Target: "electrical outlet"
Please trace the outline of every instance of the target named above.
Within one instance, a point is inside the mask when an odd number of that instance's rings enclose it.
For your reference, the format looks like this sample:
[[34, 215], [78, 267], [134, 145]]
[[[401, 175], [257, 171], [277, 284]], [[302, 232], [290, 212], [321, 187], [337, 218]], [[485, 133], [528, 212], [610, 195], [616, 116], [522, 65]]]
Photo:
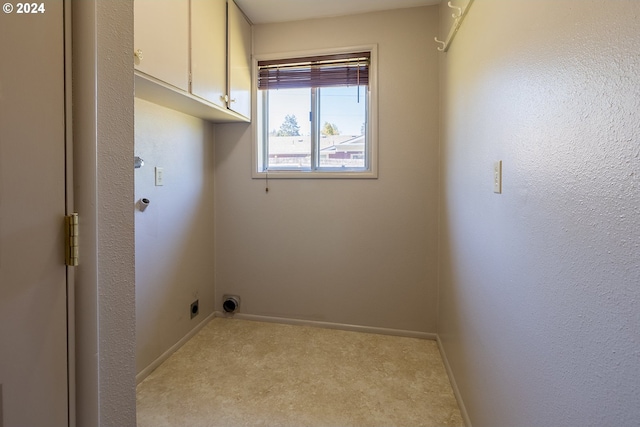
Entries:
[[190, 306], [190, 318], [192, 319], [198, 315], [199, 313], [199, 300], [195, 300]]

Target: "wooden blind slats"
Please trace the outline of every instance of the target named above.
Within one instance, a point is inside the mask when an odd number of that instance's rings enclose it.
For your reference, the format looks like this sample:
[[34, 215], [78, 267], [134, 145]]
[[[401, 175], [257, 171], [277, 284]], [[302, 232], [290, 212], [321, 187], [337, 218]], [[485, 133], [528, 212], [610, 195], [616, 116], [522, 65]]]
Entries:
[[258, 90], [339, 86], [367, 86], [369, 81], [369, 74], [370, 52], [359, 52], [357, 53], [343, 54], [297, 58], [291, 58], [282, 60], [258, 61]]

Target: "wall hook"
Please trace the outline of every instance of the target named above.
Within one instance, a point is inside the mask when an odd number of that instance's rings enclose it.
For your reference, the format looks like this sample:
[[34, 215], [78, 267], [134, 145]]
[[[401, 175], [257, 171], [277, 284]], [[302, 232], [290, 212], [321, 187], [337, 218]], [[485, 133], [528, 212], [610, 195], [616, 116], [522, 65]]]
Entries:
[[450, 27], [448, 35], [444, 42], [439, 40], [436, 36], [435, 41], [442, 46], [437, 48], [439, 52], [447, 52], [465, 17], [470, 7], [474, 0], [468, 0], [467, 5], [463, 8], [458, 7], [453, 5], [451, 1], [447, 3], [450, 8], [457, 10], [452, 16], [454, 20], [451, 27]]
[[453, 13], [452, 16], [455, 19], [457, 19], [461, 17], [463, 13], [463, 12], [462, 8], [457, 6], [453, 5], [451, 1], [450, 1], [447, 3], [449, 7], [456, 10], [456, 13]]

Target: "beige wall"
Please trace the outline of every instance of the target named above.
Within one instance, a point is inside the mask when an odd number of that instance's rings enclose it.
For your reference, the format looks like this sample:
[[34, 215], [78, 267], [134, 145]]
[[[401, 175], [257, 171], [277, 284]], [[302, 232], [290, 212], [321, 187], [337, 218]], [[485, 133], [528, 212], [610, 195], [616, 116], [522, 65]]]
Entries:
[[134, 176], [132, 165], [134, 143], [133, 66], [131, 53], [133, 49], [133, 1], [105, 2], [97, 0], [71, 1], [73, 21], [73, 156], [74, 204], [80, 219], [80, 264], [75, 270], [75, 358], [78, 426], [135, 426], [135, 290], [134, 217], [132, 207]]
[[251, 179], [252, 134], [250, 125], [216, 125], [216, 308], [221, 311], [221, 296], [228, 292], [242, 297], [241, 313], [435, 333], [436, 311], [438, 142], [437, 138], [438, 96], [436, 51], [425, 47], [436, 33], [438, 7], [426, 7], [310, 21], [254, 26], [254, 54], [262, 54], [378, 43], [379, 61], [379, 180], [271, 180], [267, 194], [264, 181]]
[[[438, 330], [473, 426], [592, 426], [635, 425], [640, 417], [640, 383], [638, 326], [640, 293], [640, 146], [640, 1], [516, 1], [484, 0], [475, 2], [449, 53], [442, 56], [442, 93], [443, 97], [440, 298]], [[492, 193], [492, 165], [495, 160], [504, 160], [504, 194]]]
[[[214, 279], [213, 140], [213, 124], [142, 100], [135, 99], [135, 155], [142, 157], [146, 165], [135, 171], [135, 201], [145, 197], [151, 201], [144, 213], [136, 208], [136, 327], [137, 345], [136, 360], [138, 373], [148, 367], [213, 312]], [[164, 169], [164, 186], [155, 186], [155, 166]], [[190, 304], [199, 299], [200, 315], [190, 319]]]

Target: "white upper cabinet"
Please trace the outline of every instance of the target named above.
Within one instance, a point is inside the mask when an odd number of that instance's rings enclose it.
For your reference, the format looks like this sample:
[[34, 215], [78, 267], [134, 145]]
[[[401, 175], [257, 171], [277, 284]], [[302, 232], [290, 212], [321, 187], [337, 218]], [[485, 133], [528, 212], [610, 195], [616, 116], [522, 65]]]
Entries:
[[191, 0], [191, 64], [192, 80], [191, 93], [223, 108], [227, 107], [225, 100], [227, 89], [226, 41], [227, 36], [226, 9], [226, 0]]
[[189, 0], [173, 0], [169, 1], [147, 0], [135, 0], [134, 5], [135, 22], [134, 36], [135, 68], [164, 82], [183, 90], [188, 91], [189, 77]]
[[228, 51], [229, 73], [229, 109], [247, 118], [251, 118], [251, 53], [252, 47], [251, 26], [237, 5], [231, 0], [229, 0], [228, 7]]
[[134, 54], [136, 90], [137, 97], [198, 117], [217, 122], [249, 122], [251, 115], [251, 50], [252, 46], [251, 25], [233, 0], [134, 0]]

